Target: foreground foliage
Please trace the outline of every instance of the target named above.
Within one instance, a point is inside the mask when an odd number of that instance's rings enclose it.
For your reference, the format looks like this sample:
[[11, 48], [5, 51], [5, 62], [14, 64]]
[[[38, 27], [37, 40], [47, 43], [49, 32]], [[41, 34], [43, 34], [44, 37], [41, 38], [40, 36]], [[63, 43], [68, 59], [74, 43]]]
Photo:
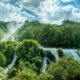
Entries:
[[[60, 58], [61, 57], [58, 63], [55, 63], [51, 53], [49, 52], [47, 52], [48, 57], [50, 58], [51, 62], [48, 67], [46, 72], [44, 74], [42, 71], [42, 59], [43, 55], [42, 57], [43, 52], [40, 48], [40, 44], [37, 41], [33, 40], [25, 40], [21, 42], [0, 42], [0, 66], [4, 68], [3, 69], [2, 68], [0, 74], [4, 74], [3, 75], [7, 77], [6, 78], [5, 78], [2, 76], [0, 78], [3, 80], [8, 80], [6, 79], [11, 80], [79, 80], [80, 78], [80, 63], [77, 62], [71, 58], [62, 58], [61, 53], [62, 48], [59, 48], [58, 50], [60, 54]], [[15, 54], [19, 57], [18, 58], [13, 68], [8, 72], [7, 76], [6, 75], [4, 72], [4, 69], [6, 66], [12, 62], [14, 54]]]
[[61, 58], [58, 63], [53, 63], [53, 62], [50, 64], [48, 69], [46, 73], [43, 73], [40, 75], [38, 80], [79, 80], [80, 78], [80, 64], [72, 59], [70, 58]]

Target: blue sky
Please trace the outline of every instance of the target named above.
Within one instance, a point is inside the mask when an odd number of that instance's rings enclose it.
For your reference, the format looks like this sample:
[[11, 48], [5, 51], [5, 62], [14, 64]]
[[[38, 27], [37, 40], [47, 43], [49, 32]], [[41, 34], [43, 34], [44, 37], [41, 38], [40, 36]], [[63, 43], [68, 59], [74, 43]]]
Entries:
[[3, 21], [19, 21], [17, 22], [28, 20], [37, 20], [43, 23], [59, 24], [62, 24], [64, 20], [69, 20], [77, 22], [80, 22], [80, 0], [0, 0], [0, 20]]

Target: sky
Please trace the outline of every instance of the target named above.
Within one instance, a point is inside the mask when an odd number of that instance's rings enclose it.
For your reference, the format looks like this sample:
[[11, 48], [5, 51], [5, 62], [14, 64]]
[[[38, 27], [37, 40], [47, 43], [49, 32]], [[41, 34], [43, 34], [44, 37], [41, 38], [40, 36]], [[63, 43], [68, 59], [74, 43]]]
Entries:
[[43, 23], [58, 24], [62, 24], [64, 20], [68, 20], [78, 22], [80, 22], [80, 0], [0, 0], [0, 21], [13, 21], [22, 22], [22, 21], [24, 22], [26, 20], [31, 20], [29, 21], [36, 20], [37, 20]]

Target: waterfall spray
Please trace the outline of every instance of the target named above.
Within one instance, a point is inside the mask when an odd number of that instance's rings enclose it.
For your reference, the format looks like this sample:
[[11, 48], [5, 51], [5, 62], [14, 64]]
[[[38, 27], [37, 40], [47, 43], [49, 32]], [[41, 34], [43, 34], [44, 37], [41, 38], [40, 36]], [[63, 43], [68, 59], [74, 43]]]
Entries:
[[8, 31], [7, 32], [3, 37], [1, 40], [2, 41], [15, 41], [15, 37], [14, 36], [16, 32], [23, 24], [23, 22], [12, 22], [8, 23], [7, 27]]

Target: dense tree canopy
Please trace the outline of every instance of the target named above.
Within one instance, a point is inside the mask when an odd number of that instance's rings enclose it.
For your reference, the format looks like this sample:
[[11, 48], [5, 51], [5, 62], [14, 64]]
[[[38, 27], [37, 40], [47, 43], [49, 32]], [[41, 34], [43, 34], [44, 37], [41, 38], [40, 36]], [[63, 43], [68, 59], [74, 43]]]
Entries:
[[[80, 64], [73, 60], [74, 59], [68, 58], [61, 58], [58, 63], [52, 63], [50, 64], [48, 69], [46, 73], [42, 73], [39, 77], [39, 80], [79, 80], [80, 78]], [[43, 76], [44, 76], [44, 77], [43, 78]]]
[[[65, 21], [63, 25], [59, 25], [45, 24], [40, 23], [36, 21], [30, 22], [26, 21], [24, 25], [18, 30], [16, 37], [19, 41], [21, 41], [25, 39], [32, 39], [36, 40], [41, 43], [41, 45], [52, 47], [68, 47], [68, 48], [70, 47], [77, 48], [75, 47], [79, 48], [80, 47], [79, 43], [80, 45], [80, 23], [73, 22], [67, 21]], [[19, 35], [20, 34], [22, 35]]]

